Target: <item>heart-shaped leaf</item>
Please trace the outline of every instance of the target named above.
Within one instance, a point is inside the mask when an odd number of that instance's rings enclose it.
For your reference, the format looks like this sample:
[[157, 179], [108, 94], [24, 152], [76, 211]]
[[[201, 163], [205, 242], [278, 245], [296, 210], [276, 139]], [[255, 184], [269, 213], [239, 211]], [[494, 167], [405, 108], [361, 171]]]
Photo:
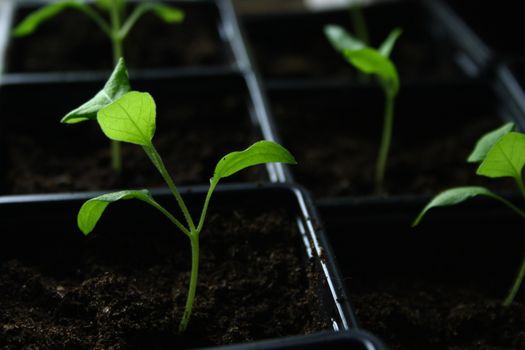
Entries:
[[513, 130], [516, 124], [509, 122], [498, 128], [482, 136], [478, 141], [474, 149], [466, 161], [473, 163], [478, 162], [482, 162], [486, 157], [489, 151], [499, 139]]
[[155, 130], [156, 107], [155, 102], [150, 94], [132, 91], [126, 94], [111, 104], [100, 110], [97, 116], [97, 120], [102, 130], [107, 137], [113, 140], [131, 143], [144, 146], [150, 146]]
[[79, 107], [72, 111], [62, 118], [61, 123], [73, 124], [88, 120], [95, 120], [98, 112], [103, 108], [114, 102], [131, 90], [128, 74], [124, 60], [121, 58], [114, 69], [110, 77], [102, 90], [97, 93], [93, 98]]
[[511, 177], [521, 182], [521, 179], [523, 166], [525, 165], [525, 135], [517, 132], [510, 132], [499, 139], [488, 152], [485, 158], [478, 168], [477, 170], [477, 174], [492, 178], [505, 177]]

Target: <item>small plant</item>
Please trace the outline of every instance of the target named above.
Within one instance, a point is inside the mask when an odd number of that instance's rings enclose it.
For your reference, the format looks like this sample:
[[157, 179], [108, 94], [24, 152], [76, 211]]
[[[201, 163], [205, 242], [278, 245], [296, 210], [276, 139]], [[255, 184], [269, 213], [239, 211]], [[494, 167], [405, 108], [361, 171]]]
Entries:
[[[119, 59], [124, 56], [124, 42], [130, 32], [139, 19], [147, 12], [153, 12], [160, 18], [168, 23], [180, 23], [184, 18], [184, 14], [180, 9], [170, 6], [150, 1], [142, 1], [127, 18], [125, 18], [126, 8], [126, 0], [95, 0], [96, 9], [85, 0], [63, 0], [51, 3], [31, 13], [15, 27], [13, 35], [16, 37], [22, 37], [30, 35], [37, 30], [40, 25], [46, 21], [54, 17], [67, 9], [72, 9], [80, 11], [92, 19], [111, 41], [113, 52], [113, 65], [117, 65]], [[115, 171], [121, 172], [121, 159], [120, 144], [112, 140], [112, 166]], [[109, 22], [100, 14], [99, 10], [105, 12], [109, 18]]]
[[354, 37], [343, 28], [336, 25], [327, 25], [324, 30], [326, 36], [334, 48], [341, 53], [347, 61], [361, 72], [365, 74], [372, 74], [376, 76], [385, 95], [385, 107], [382, 137], [376, 164], [375, 179], [375, 191], [378, 193], [382, 191], [385, 174], [386, 164], [391, 143], [394, 113], [394, 103], [400, 87], [400, 83], [398, 73], [394, 64], [389, 58], [391, 52], [397, 39], [401, 34], [401, 30], [397, 29], [393, 30], [379, 48], [375, 49], [368, 46], [360, 40]]
[[[477, 143], [473, 151], [466, 161], [473, 163], [480, 163], [476, 173], [479, 175], [493, 178], [510, 177], [514, 179], [522, 195], [525, 200], [525, 188], [522, 175], [522, 171], [525, 164], [525, 134], [511, 131], [515, 128], [513, 123], [507, 123], [501, 127], [484, 135]], [[459, 187], [450, 189], [442, 192], [433, 198], [421, 212], [413, 222], [412, 227], [418, 225], [427, 212], [432, 208], [450, 206], [460, 203], [470, 198], [478, 196], [485, 196], [496, 200], [507, 206], [521, 217], [525, 219], [525, 212], [509, 201], [484, 187], [471, 186], [473, 187]], [[507, 306], [511, 304], [519, 290], [525, 276], [525, 259], [524, 259], [517, 276], [509, 292], [504, 300], [503, 305]]]
[[128, 190], [105, 194], [89, 200], [82, 205], [77, 218], [78, 227], [86, 236], [92, 231], [108, 205], [119, 200], [137, 199], [146, 202], [161, 212], [184, 234], [190, 239], [192, 253], [192, 263], [189, 288], [185, 309], [178, 330], [182, 332], [187, 328], [195, 298], [199, 265], [199, 238], [202, 231], [211, 197], [220, 180], [230, 176], [248, 167], [265, 163], [276, 162], [295, 164], [295, 159], [288, 151], [278, 144], [268, 141], [259, 141], [243, 151], [230, 153], [222, 158], [216, 166], [198, 222], [194, 221], [183, 199], [168, 172], [161, 157], [155, 148], [152, 141], [156, 127], [156, 106], [152, 97], [148, 94], [129, 90], [124, 62], [120, 61], [103, 90], [83, 106], [65, 116], [62, 120], [63, 123], [76, 123], [87, 120], [96, 120], [104, 133], [109, 139], [134, 144], [141, 146], [167, 184], [183, 214], [186, 225], [155, 201], [148, 190]]

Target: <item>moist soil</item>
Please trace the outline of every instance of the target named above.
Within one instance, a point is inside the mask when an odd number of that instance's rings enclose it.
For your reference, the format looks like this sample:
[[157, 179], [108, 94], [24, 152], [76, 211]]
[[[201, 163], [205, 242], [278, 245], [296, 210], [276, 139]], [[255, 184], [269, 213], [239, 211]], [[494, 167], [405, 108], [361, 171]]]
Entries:
[[372, 332], [381, 338], [394, 350], [516, 350], [525, 348], [525, 304], [517, 301], [508, 307], [502, 307], [501, 299], [488, 297], [484, 292], [476, 288], [463, 285], [452, 285], [423, 279], [417, 282], [403, 280], [403, 276], [397, 276], [397, 281], [382, 281], [381, 285], [362, 284], [358, 279], [352, 281], [351, 297], [362, 327]]
[[430, 212], [418, 227], [411, 229], [410, 224], [424, 204], [413, 210], [413, 204], [399, 204], [395, 207], [382, 205], [372, 206], [364, 215], [349, 207], [345, 212], [324, 208], [321, 212], [332, 242], [360, 326], [378, 336], [393, 350], [520, 350], [525, 348], [525, 289], [519, 292], [514, 303], [505, 308], [501, 304], [517, 273], [523, 259], [524, 238], [516, 234], [523, 225], [521, 218], [499, 203], [473, 200], [450, 208], [436, 209]]
[[[381, 123], [383, 116], [383, 96], [365, 91], [358, 92], [352, 99], [348, 98], [353, 92], [340, 92], [334, 93], [325, 93], [290, 96], [275, 94], [274, 112], [284, 145], [290, 149], [300, 165], [292, 169], [297, 181], [313, 192], [316, 197], [330, 197], [354, 195], [371, 195], [374, 191], [374, 172], [381, 134]], [[452, 186], [471, 185], [487, 185], [494, 189], [512, 189], [512, 183], [504, 181], [489, 181], [475, 175], [476, 165], [465, 162], [478, 139], [485, 133], [503, 124], [496, 113], [476, 108], [462, 112], [465, 107], [449, 101], [446, 95], [436, 95], [436, 100], [426, 97], [412, 96], [410, 92], [406, 103], [402, 102], [396, 107], [392, 146], [388, 161], [384, 191], [385, 194], [432, 194]], [[466, 97], [462, 105], [474, 106]]]
[[[214, 6], [194, 4], [181, 7], [186, 10], [185, 22], [178, 24], [167, 24], [151, 13], [144, 15], [130, 33], [125, 43], [124, 53], [128, 67], [132, 69], [217, 65], [228, 64], [229, 60], [227, 49], [218, 32], [218, 11]], [[8, 49], [7, 72], [16, 72], [104, 70], [110, 70], [112, 66], [112, 48], [109, 40], [92, 20], [83, 14], [73, 10], [68, 10], [45, 23], [33, 35], [22, 38], [13, 38]], [[15, 23], [19, 23], [30, 11], [24, 9], [19, 11], [15, 18]]]
[[[191, 260], [189, 244], [182, 234], [167, 230], [160, 232], [153, 228], [148, 232], [137, 232], [137, 227], [119, 232], [104, 229], [84, 239], [79, 232], [56, 233], [50, 237], [46, 247], [33, 254], [24, 252], [24, 242], [9, 250], [10, 258], [3, 257], [0, 266], [0, 348], [5, 349], [36, 348], [43, 349], [174, 349], [235, 343], [288, 335], [307, 334], [329, 328], [329, 321], [318, 299], [318, 281], [314, 261], [304, 258], [304, 250], [294, 222], [286, 212], [271, 211], [264, 214], [236, 211], [232, 213], [211, 215], [201, 236], [201, 262], [196, 301], [188, 331], [181, 335], [177, 331], [186, 297]], [[64, 239], [59, 235], [79, 235], [78, 243], [64, 247]]]
[[[123, 170], [119, 176], [112, 170], [110, 144], [96, 123], [83, 123], [71, 126], [58, 124], [58, 118], [33, 117], [34, 123], [26, 123], [14, 120], [5, 123], [13, 123], [5, 127], [6, 144], [4, 148], [8, 160], [2, 193], [14, 194], [59, 192], [127, 188], [146, 188], [167, 186], [140, 146], [122, 143]], [[258, 139], [242, 98], [233, 96], [217, 96], [194, 100], [189, 99], [158, 101], [157, 131], [153, 141], [175, 182], [182, 185], [207, 184], [213, 173], [217, 161], [225, 154], [245, 148]], [[262, 166], [248, 169], [225, 180], [239, 182], [256, 182], [265, 179], [265, 170]]]

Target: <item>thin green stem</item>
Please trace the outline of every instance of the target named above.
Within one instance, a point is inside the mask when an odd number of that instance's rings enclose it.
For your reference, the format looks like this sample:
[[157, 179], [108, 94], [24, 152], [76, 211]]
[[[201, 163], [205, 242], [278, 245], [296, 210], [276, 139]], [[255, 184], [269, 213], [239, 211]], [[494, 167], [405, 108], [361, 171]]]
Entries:
[[[117, 65], [120, 58], [123, 57], [123, 41], [120, 35], [120, 12], [116, 1], [112, 1], [112, 5], [110, 9], [111, 22], [111, 26], [110, 37], [112, 42], [113, 56], [113, 63], [115, 67]], [[119, 141], [112, 140], [111, 143], [112, 164], [112, 168], [119, 174], [122, 170], [122, 164], [121, 145]]]
[[120, 30], [120, 34], [121, 38], [125, 39], [138, 20], [142, 17], [143, 14], [152, 9], [152, 4], [150, 3], [143, 3], [139, 5], [138, 5], [135, 9], [127, 19], [123, 25]]
[[179, 332], [184, 332], [187, 328], [192, 311], [193, 306], [195, 298], [198, 277], [199, 267], [199, 236], [198, 232], [193, 231], [190, 240], [191, 241], [192, 259], [191, 273], [190, 278], [189, 287], [184, 313], [179, 326]]
[[525, 186], [520, 174], [516, 178], [515, 176], [515, 180], [518, 186], [523, 197], [525, 198]]
[[197, 232], [199, 235], [203, 227], [205, 218], [207, 214], [207, 211], [211, 197], [218, 183], [219, 182], [214, 179], [216, 178], [213, 178], [210, 183], [210, 185], [201, 214], [198, 225], [197, 230]]
[[358, 39], [362, 42], [367, 46], [369, 46], [370, 41], [367, 27], [364, 15], [361, 6], [357, 4], [350, 7], [350, 14], [354, 31]]
[[[364, 15], [361, 6], [357, 4], [351, 6], [349, 11], [354, 32], [357, 38], [367, 46], [369, 46], [370, 41], [367, 27]], [[367, 82], [370, 80], [370, 77], [366, 74], [360, 71], [358, 73], [358, 77], [360, 81]]]
[[394, 111], [394, 105], [395, 95], [390, 94], [386, 93], [385, 107], [382, 137], [377, 160], [375, 178], [375, 193], [381, 193], [383, 189], [384, 178], [389, 151], [391, 143], [393, 125]]
[[112, 33], [110, 26], [107, 21], [88, 5], [83, 6], [79, 7], [79, 10], [86, 14], [89, 17], [99, 26], [104, 33], [110, 37], [111, 37]]
[[191, 239], [191, 232], [178, 220], [168, 211], [155, 201], [148, 202], [157, 209], [163, 214], [178, 228], [186, 235]]
[[111, 140], [111, 156], [112, 166], [113, 170], [119, 174], [121, 173], [122, 169], [121, 149], [121, 145], [119, 141]]
[[[503, 305], [508, 306], [513, 302], [519, 290], [525, 276], [525, 254], [520, 269], [508, 294], [504, 300]], [[494, 194], [493, 197], [509, 207], [512, 210], [525, 219], [525, 212], [524, 212], [512, 203], [504, 198]], [[516, 177], [515, 179], [522, 194], [525, 198], [525, 187], [521, 178], [522, 177]]]
[[144, 146], [143, 148], [148, 156], [159, 172], [168, 186], [175, 198], [182, 212], [189, 227], [192, 232], [196, 230], [193, 220], [185, 203], [174, 183], [165, 166], [160, 156], [154, 146], [151, 144], [148, 146]]
[[503, 303], [504, 306], [509, 306], [514, 300], [519, 290], [525, 276], [525, 254], [522, 262], [521, 267], [515, 280], [508, 294]]
[[123, 57], [123, 39], [120, 34], [121, 28], [121, 24], [120, 11], [118, 5], [116, 1], [111, 1], [112, 5], [110, 9], [111, 25], [111, 34], [110, 36], [112, 41], [113, 51], [113, 57], [114, 65], [116, 65], [121, 57]]
[[499, 201], [507, 206], [517, 214], [523, 218], [525, 219], [525, 213], [511, 202], [500, 196], [493, 193], [491, 197]]

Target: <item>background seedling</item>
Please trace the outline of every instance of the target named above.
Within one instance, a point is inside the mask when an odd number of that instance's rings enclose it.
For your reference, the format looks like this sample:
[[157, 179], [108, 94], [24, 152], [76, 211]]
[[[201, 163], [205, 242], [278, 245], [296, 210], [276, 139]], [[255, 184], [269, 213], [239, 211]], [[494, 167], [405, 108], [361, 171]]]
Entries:
[[148, 190], [128, 190], [105, 194], [89, 200], [83, 204], [78, 214], [77, 221], [80, 230], [86, 235], [92, 232], [100, 218], [109, 204], [120, 200], [135, 199], [148, 203], [163, 214], [184, 234], [190, 239], [192, 253], [192, 263], [189, 287], [185, 309], [179, 327], [181, 332], [187, 328], [195, 298], [199, 265], [199, 238], [203, 228], [211, 197], [220, 180], [230, 176], [248, 167], [265, 163], [276, 162], [295, 164], [295, 159], [288, 151], [278, 144], [268, 141], [259, 141], [243, 151], [230, 153], [222, 158], [216, 165], [199, 219], [196, 225], [184, 201], [167, 170], [161, 157], [152, 143], [156, 128], [156, 105], [150, 94], [132, 91], [116, 97], [129, 88], [125, 80], [117, 78], [125, 72], [124, 63], [121, 61], [104, 89], [111, 87], [109, 91], [115, 99], [112, 103], [106, 104], [100, 108], [96, 103], [98, 95], [86, 104], [63, 118], [62, 123], [76, 123], [87, 120], [96, 120], [106, 136], [112, 140], [131, 143], [141, 146], [169, 187], [184, 217], [185, 225], [172, 214], [155, 201]]
[[[364, 14], [361, 6], [358, 2], [354, 4], [350, 5], [349, 11], [353, 29], [355, 33], [356, 38], [360, 41], [368, 47], [370, 42], [368, 30]], [[359, 79], [364, 82], [369, 81], [369, 76], [362, 72], [359, 72]]]
[[[510, 177], [514, 179], [524, 199], [525, 199], [525, 188], [522, 175], [522, 171], [525, 164], [525, 134], [511, 131], [514, 127], [514, 123], [509, 123], [483, 136], [477, 143], [475, 148], [468, 158], [469, 162], [480, 163], [476, 173], [479, 175], [491, 178]], [[509, 201], [484, 187], [459, 187], [447, 190], [439, 194], [431, 200], [414, 221], [413, 226], [418, 225], [427, 212], [434, 207], [440, 207], [451, 206], [462, 202], [470, 198], [478, 196], [485, 196], [496, 200], [504, 204], [520, 216], [525, 219], [525, 212]], [[525, 276], [525, 256], [516, 278], [503, 303], [506, 307], [511, 304], [519, 290]]]
[[337, 51], [341, 52], [348, 62], [360, 71], [366, 74], [372, 74], [376, 76], [385, 95], [385, 109], [382, 136], [376, 165], [375, 178], [375, 189], [377, 193], [382, 192], [387, 160], [391, 142], [394, 113], [394, 103], [400, 87], [400, 83], [398, 73], [394, 64], [389, 58], [391, 52], [397, 39], [401, 34], [401, 29], [394, 29], [378, 49], [371, 48], [361, 41], [353, 36], [342, 27], [335, 25], [329, 25], [324, 28], [325, 34], [332, 45]]
[[[41, 24], [53, 18], [68, 8], [80, 11], [92, 19], [111, 41], [112, 45], [114, 66], [116, 66], [120, 58], [124, 56], [124, 41], [139, 19], [147, 12], [153, 12], [164, 21], [168, 23], [180, 23], [184, 18], [184, 14], [180, 9], [170, 6], [150, 1], [144, 1], [138, 4], [131, 14], [125, 18], [127, 4], [127, 0], [98, 0], [94, 1], [95, 7], [89, 5], [87, 1], [83, 0], [64, 0], [51, 3], [31, 13], [15, 27], [13, 35], [17, 37], [27, 36], [36, 31]], [[120, 144], [112, 140], [112, 168], [118, 172], [121, 172], [121, 157]], [[105, 12], [109, 21], [101, 15], [99, 11]]]

